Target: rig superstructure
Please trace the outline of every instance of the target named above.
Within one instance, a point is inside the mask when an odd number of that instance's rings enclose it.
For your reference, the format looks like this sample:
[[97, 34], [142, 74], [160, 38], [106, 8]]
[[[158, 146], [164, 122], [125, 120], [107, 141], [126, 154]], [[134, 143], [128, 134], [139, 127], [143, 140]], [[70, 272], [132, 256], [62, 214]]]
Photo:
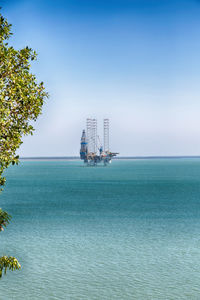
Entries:
[[80, 158], [88, 165], [90, 165], [94, 166], [102, 162], [105, 166], [109, 163], [111, 163], [112, 157], [116, 156], [119, 153], [110, 152], [109, 147], [109, 119], [104, 119], [103, 124], [103, 126], [104, 146], [101, 145], [100, 139], [97, 133], [97, 119], [88, 118], [86, 121], [86, 130], [87, 131], [83, 130], [81, 140]]

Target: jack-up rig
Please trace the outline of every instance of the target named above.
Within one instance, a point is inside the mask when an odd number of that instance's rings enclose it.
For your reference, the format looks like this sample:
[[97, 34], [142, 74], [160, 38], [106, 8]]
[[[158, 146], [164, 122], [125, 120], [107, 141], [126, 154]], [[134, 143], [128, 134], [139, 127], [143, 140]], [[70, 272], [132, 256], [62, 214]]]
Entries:
[[119, 153], [116, 153], [110, 152], [109, 147], [109, 119], [104, 119], [103, 124], [104, 146], [101, 144], [100, 139], [97, 133], [97, 119], [88, 118], [86, 121], [86, 130], [87, 131], [83, 130], [81, 140], [80, 158], [88, 165], [95, 166], [99, 163], [103, 162], [105, 166], [109, 163], [111, 163], [112, 157], [116, 156]]

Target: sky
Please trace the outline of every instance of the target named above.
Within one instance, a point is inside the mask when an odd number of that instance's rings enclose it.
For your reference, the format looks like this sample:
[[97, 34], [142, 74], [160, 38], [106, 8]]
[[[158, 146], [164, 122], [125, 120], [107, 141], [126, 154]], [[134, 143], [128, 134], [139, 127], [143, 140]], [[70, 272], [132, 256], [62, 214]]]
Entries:
[[35, 131], [33, 136], [23, 138], [24, 143], [18, 152], [21, 156], [64, 156], [79, 155], [80, 141], [81, 132], [85, 127], [87, 117], [97, 118], [100, 136], [102, 134], [103, 118], [110, 118], [110, 147], [112, 151], [119, 152], [121, 156], [200, 155], [200, 9], [200, 1], [196, 0], [49, 0], [0, 0], [1, 12], [12, 25], [13, 35], [9, 43], [18, 49], [28, 45], [38, 53], [38, 60], [32, 64], [32, 72], [37, 75], [38, 81], [43, 81], [50, 96], [43, 107], [43, 113], [34, 125]]

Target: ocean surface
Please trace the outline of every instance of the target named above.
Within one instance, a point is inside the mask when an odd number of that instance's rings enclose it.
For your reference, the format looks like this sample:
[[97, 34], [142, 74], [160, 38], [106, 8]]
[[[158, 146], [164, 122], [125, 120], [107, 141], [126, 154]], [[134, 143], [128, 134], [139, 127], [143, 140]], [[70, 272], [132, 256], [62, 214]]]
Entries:
[[0, 281], [0, 300], [20, 299], [30, 300], [49, 299], [96, 300], [129, 299], [154, 300], [171, 299], [200, 299], [200, 159], [150, 159], [148, 160], [115, 160], [107, 167], [86, 167], [79, 161], [24, 161], [18, 166], [12, 166], [6, 172], [7, 184], [0, 196], [0, 206], [12, 215], [12, 221], [5, 231], [0, 233], [0, 255], [15, 255], [22, 265], [21, 271], [9, 272]]

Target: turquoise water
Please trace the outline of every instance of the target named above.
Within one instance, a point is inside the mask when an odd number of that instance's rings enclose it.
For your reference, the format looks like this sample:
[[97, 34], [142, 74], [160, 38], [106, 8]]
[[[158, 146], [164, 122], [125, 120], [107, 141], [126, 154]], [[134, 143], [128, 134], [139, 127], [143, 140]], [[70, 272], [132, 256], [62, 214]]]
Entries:
[[0, 300], [21, 299], [92, 299], [160, 299], [200, 299], [200, 159], [162, 159], [158, 160], [137, 160], [115, 161], [108, 167], [84, 167], [80, 161], [37, 161], [23, 162], [18, 166], [11, 167], [6, 173], [7, 183], [4, 191], [0, 197], [0, 206], [13, 215], [12, 223], [0, 235], [0, 254], [15, 255], [20, 261], [22, 265], [22, 271], [10, 272], [0, 282]]

